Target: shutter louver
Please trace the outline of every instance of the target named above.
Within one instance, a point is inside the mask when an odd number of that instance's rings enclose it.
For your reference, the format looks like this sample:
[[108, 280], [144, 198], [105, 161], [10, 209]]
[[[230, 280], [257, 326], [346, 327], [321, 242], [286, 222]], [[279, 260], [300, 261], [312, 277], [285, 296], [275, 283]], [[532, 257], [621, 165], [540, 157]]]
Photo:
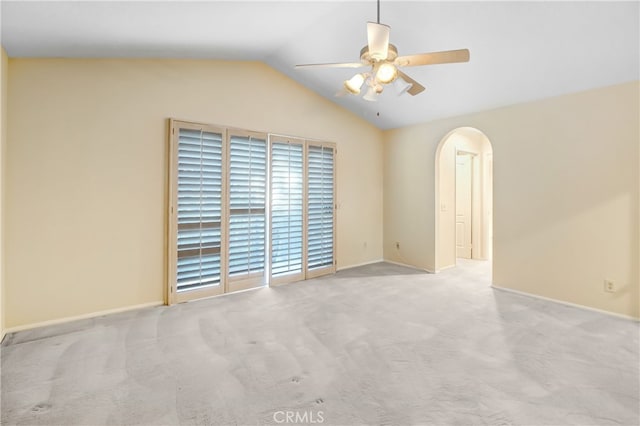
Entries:
[[329, 147], [308, 145], [308, 176], [307, 187], [308, 195], [307, 262], [308, 270], [330, 266], [334, 264], [334, 149]]
[[177, 238], [177, 290], [180, 291], [220, 284], [221, 268], [221, 206], [222, 184], [222, 134], [205, 131], [179, 128], [178, 145]]
[[273, 142], [271, 153], [271, 238], [272, 244], [271, 273], [273, 277], [288, 274], [303, 272], [303, 180], [304, 175], [303, 160], [303, 145], [295, 143]]
[[266, 183], [266, 163], [267, 159], [266, 140], [248, 136], [230, 136], [229, 194], [230, 214], [229, 247], [229, 277], [236, 277], [264, 271], [265, 263], [265, 244], [266, 232], [265, 205]]

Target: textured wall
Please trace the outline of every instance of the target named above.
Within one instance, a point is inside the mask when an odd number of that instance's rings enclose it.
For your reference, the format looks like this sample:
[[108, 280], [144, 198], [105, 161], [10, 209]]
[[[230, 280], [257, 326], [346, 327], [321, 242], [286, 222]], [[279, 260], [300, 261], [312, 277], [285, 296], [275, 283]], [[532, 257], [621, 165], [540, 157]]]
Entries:
[[382, 259], [382, 134], [378, 129], [259, 62], [238, 62], [173, 60], [116, 60], [10, 59], [9, 134], [7, 268], [7, 326], [12, 327], [161, 301], [164, 289], [167, 156], [167, 117], [305, 137], [335, 142], [338, 150], [337, 267], [342, 267]]
[[[639, 316], [639, 230], [639, 85], [638, 81], [629, 83], [463, 116], [385, 132], [384, 233], [384, 258], [433, 270], [435, 266], [435, 227], [434, 160], [438, 144], [451, 130], [466, 126], [474, 127], [485, 133], [493, 146], [494, 176], [494, 201], [493, 280], [495, 285], [630, 316]], [[616, 281], [617, 293], [605, 293], [602, 286], [605, 279]], [[400, 251], [395, 250], [395, 242], [400, 242]]]

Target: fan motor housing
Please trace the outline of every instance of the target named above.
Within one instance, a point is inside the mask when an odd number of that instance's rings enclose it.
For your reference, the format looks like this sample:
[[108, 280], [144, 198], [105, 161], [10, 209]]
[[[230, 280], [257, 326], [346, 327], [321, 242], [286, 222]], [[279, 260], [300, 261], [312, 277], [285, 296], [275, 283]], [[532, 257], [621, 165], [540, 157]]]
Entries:
[[[390, 43], [389, 42], [388, 48], [388, 52], [386, 60], [390, 62], [395, 60], [398, 56], [398, 52], [396, 46]], [[360, 52], [360, 56], [361, 60], [365, 62], [372, 63], [377, 61], [370, 57], [368, 45], [365, 45]]]

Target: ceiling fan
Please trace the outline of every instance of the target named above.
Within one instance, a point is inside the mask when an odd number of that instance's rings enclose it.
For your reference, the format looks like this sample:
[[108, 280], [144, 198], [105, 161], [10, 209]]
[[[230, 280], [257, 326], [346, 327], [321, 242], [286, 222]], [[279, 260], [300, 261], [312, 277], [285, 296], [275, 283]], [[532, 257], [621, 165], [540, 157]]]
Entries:
[[469, 62], [469, 49], [463, 49], [399, 56], [397, 48], [389, 42], [390, 26], [380, 23], [380, 0], [377, 0], [377, 22], [367, 22], [367, 36], [368, 44], [360, 50], [360, 62], [340, 63], [304, 64], [296, 65], [296, 69], [321, 68], [353, 68], [370, 67], [370, 71], [360, 72], [344, 82], [343, 94], [360, 95], [363, 84], [367, 84], [367, 92], [362, 98], [369, 101], [376, 101], [379, 94], [383, 92], [385, 85], [392, 84], [399, 95], [406, 92], [414, 96], [424, 91], [426, 88], [398, 68], [405, 67], [464, 62]]

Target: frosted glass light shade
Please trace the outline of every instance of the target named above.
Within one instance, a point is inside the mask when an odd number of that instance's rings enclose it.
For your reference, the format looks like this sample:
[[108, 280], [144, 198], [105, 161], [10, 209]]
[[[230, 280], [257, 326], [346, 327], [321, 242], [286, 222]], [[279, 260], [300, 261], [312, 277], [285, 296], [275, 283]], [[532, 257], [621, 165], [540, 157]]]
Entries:
[[376, 87], [372, 86], [370, 86], [367, 91], [367, 92], [363, 97], [363, 99], [369, 101], [373, 102], [377, 101], [377, 97], [380, 92], [376, 90]]
[[345, 81], [344, 86], [350, 93], [355, 95], [359, 94], [362, 86], [364, 82], [365, 78], [363, 74], [356, 74], [350, 79]]
[[376, 80], [382, 84], [386, 84], [390, 83], [396, 79], [398, 75], [398, 71], [395, 65], [391, 63], [386, 62], [379, 65], [376, 74]]

